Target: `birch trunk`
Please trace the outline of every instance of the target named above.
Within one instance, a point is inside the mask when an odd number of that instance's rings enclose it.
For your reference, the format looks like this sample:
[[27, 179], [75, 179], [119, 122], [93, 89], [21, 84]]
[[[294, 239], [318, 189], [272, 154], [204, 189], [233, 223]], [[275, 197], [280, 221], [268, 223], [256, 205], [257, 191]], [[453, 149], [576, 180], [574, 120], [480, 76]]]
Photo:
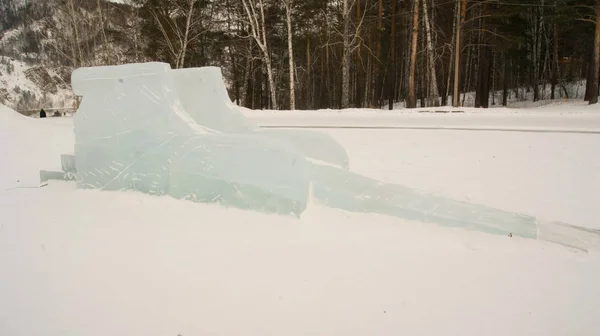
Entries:
[[78, 67], [83, 65], [83, 57], [81, 49], [79, 42], [79, 33], [77, 25], [76, 15], [75, 11], [74, 0], [69, 0], [69, 4], [70, 8], [72, 23], [74, 38], [73, 45], [74, 43], [74, 49], [76, 52], [75, 67]]
[[97, 8], [100, 22], [101, 30], [102, 35], [105, 49], [104, 52], [106, 53], [105, 58], [105, 62], [107, 65], [110, 61], [109, 62], [108, 45], [109, 47], [108, 42], [105, 30], [105, 24], [102, 10], [100, 0], [97, 0]]
[[509, 70], [507, 56], [508, 55], [504, 54], [503, 71], [503, 85], [502, 102], [502, 106], [507, 106], [508, 98], [508, 90], [509, 74]]
[[456, 18], [457, 22], [456, 27], [455, 51], [454, 66], [454, 77], [453, 100], [453, 107], [460, 107], [460, 81], [461, 73], [460, 68], [461, 62], [462, 36], [461, 38], [462, 27], [465, 21], [467, 0], [457, 0], [457, 6], [460, 8], [457, 8]]
[[598, 104], [598, 94], [599, 86], [598, 88], [600, 65], [600, 0], [596, 0], [596, 20], [595, 35], [593, 61], [591, 65], [593, 73], [592, 72], [591, 81], [592, 79], [589, 104]]
[[551, 96], [552, 101], [553, 100], [555, 99], [555, 92], [556, 86], [558, 79], [557, 75], [558, 59], [558, 29], [556, 21], [553, 28], [554, 32], [553, 43], [553, 50], [552, 73]]
[[393, 108], [395, 97], [396, 66], [396, 49], [395, 45], [396, 39], [396, 4], [397, 0], [392, 0], [391, 13], [392, 18], [391, 29], [391, 34], [390, 57], [390, 70], [388, 76], [388, 109], [393, 111]]
[[342, 68], [342, 82], [341, 105], [342, 108], [349, 108], [350, 99], [349, 95], [350, 91], [350, 52], [351, 54], [350, 45], [350, 7], [349, 0], [343, 0], [343, 20], [344, 24], [343, 37], [343, 45]]
[[[355, 100], [355, 107], [360, 108], [363, 106], [362, 92], [363, 76], [362, 58], [360, 42], [357, 46], [356, 57], [356, 63]], [[361, 0], [356, 0], [356, 36], [360, 39], [361, 34], [360, 29], [361, 21]]]
[[381, 107], [382, 103], [381, 100], [382, 69], [381, 57], [382, 51], [383, 25], [383, 0], [378, 0], [378, 15], [377, 34], [376, 41], [377, 39], [376, 56], [376, 64], [372, 64], [375, 69], [374, 80], [375, 81], [374, 90], [373, 102], [377, 107]]
[[189, 34], [192, 22], [193, 8], [195, 0], [188, 0], [188, 5], [186, 19], [186, 23], [182, 45], [179, 60], [177, 67], [180, 68], [184, 68], [185, 60], [187, 52], [187, 48], [189, 40]]
[[311, 72], [311, 55], [310, 38], [311, 37], [307, 36], [306, 56], [307, 60], [307, 92], [308, 100], [307, 98], [308, 109], [311, 109], [314, 105], [314, 101], [313, 86]]
[[[295, 69], [293, 49], [292, 14], [292, 10], [293, 0], [287, 0], [283, 3], [285, 4], [287, 27], [288, 42], [289, 64], [289, 86], [290, 104], [289, 106], [290, 110], [295, 110], [295, 84], [294, 75]], [[310, 63], [306, 66], [310, 67]]]
[[[241, 0], [249, 21], [252, 32], [252, 36], [262, 52], [262, 57], [266, 67], [271, 104], [273, 109], [278, 109], [275, 85], [272, 67], [271, 58], [269, 53], [266, 35], [266, 28], [264, 10], [264, 4], [262, 0], [259, 0], [259, 7], [260, 13], [257, 12], [253, 2], [249, 0]], [[259, 15], [260, 14], [260, 22], [259, 19]]]
[[429, 93], [428, 102], [427, 102], [429, 106], [439, 106], [439, 94], [437, 82], [437, 76], [435, 66], [435, 51], [433, 47], [431, 27], [429, 20], [428, 8], [427, 4], [427, 0], [422, 0], [423, 8], [423, 14], [425, 26], [427, 43], [428, 64], [429, 78], [430, 76], [429, 85]]
[[448, 97], [450, 94], [450, 88], [455, 53], [451, 52], [455, 49], [456, 39], [456, 28], [458, 17], [459, 17], [458, 12], [458, 2], [454, 9], [453, 30], [452, 28], [453, 33], [451, 42], [450, 47], [450, 59], [448, 65], [448, 76], [447, 74], [445, 93], [443, 97], [442, 105], [446, 106], [448, 102]]
[[417, 56], [417, 44], [418, 40], [419, 20], [419, 4], [418, 0], [413, 1], [414, 6], [413, 11], [413, 27], [412, 31], [411, 52], [411, 61], [409, 75], [409, 92], [407, 104], [406, 108], [416, 108], [415, 83], [415, 72]]

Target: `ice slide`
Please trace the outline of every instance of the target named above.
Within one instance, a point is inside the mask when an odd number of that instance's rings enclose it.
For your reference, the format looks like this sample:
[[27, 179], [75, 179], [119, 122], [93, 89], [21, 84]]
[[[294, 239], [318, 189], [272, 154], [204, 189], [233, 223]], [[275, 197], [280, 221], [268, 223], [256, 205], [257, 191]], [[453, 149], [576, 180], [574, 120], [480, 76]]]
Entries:
[[[584, 249], [598, 244], [597, 235], [560, 223], [544, 223], [532, 217], [418, 192], [403, 186], [383, 183], [348, 171], [348, 158], [342, 146], [326, 135], [312, 132], [272, 131], [261, 130], [246, 119], [229, 99], [218, 67], [173, 70], [164, 62], [76, 69], [72, 75], [72, 85], [76, 94], [84, 97], [75, 118], [75, 157], [63, 156], [65, 176], [75, 177], [78, 188], [109, 190], [133, 190], [153, 195], [165, 195], [197, 202], [216, 203], [232, 207], [299, 216], [306, 208], [311, 184], [314, 197], [324, 205], [349, 211], [378, 213], [406, 219], [499, 234], [544, 239]], [[42, 179], [54, 177], [42, 172]]]

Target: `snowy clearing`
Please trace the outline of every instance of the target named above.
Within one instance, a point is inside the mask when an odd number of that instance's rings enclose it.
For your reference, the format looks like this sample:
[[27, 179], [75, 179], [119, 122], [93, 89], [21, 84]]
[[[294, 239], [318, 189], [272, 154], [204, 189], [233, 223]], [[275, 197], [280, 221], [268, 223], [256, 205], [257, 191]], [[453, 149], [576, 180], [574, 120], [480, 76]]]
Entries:
[[[120, 193], [76, 190], [72, 183], [52, 182], [44, 188], [30, 188], [39, 185], [39, 170], [60, 166], [59, 155], [74, 149], [71, 118], [28, 119], [0, 106], [1, 175], [0, 182], [0, 335], [8, 335], [318, 335], [600, 335], [600, 252], [586, 253], [555, 244], [440, 227], [369, 214], [347, 213], [313, 204], [300, 220], [132, 193]], [[546, 134], [515, 132], [406, 130], [326, 130], [344, 145], [351, 157], [351, 171], [452, 197], [600, 230], [600, 134]], [[589, 109], [566, 104], [565, 110], [578, 108], [584, 112], [565, 115], [553, 112], [547, 127], [600, 128], [600, 116]], [[408, 115], [398, 123], [415, 118], [444, 118], [445, 123], [460, 119], [466, 125], [478, 124], [479, 115]], [[300, 112], [288, 112], [276, 117], [289, 123], [301, 121]], [[317, 120], [339, 125], [341, 119], [325, 114]], [[514, 120], [514, 127], [534, 127], [524, 119]], [[314, 122], [313, 116], [320, 112], [308, 113], [304, 124]], [[506, 121], [513, 115], [500, 111], [498, 118]], [[546, 116], [526, 116], [543, 124]], [[257, 120], [271, 112], [254, 112]], [[383, 122], [372, 116], [373, 124]]]
[[[524, 109], [504, 108], [491, 108], [486, 110], [464, 107], [455, 109], [450, 107], [385, 110], [361, 109], [304, 111], [256, 111], [243, 109], [244, 113], [261, 126], [274, 127], [314, 127], [318, 128], [339, 127], [375, 128], [436, 129], [487, 130], [557, 131], [568, 132], [600, 132], [600, 109], [596, 106], [590, 106], [583, 102], [576, 102], [572, 103], [560, 102], [540, 107]], [[447, 111], [461, 111], [461, 113], [451, 113]], [[447, 113], [440, 113], [435, 111], [442, 111]]]

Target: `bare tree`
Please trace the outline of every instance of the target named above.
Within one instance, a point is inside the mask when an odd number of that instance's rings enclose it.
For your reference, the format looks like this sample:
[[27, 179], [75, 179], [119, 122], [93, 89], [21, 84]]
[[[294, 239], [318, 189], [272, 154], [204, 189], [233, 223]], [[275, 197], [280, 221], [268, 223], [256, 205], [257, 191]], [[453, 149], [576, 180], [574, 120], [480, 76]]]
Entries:
[[79, 42], [80, 42], [77, 18], [74, 2], [74, 0], [69, 0], [69, 5], [70, 15], [73, 32], [73, 47], [74, 63], [75, 67], [83, 66], [83, 56], [81, 48]]
[[[160, 12], [153, 8], [151, 9], [151, 13], [155, 20], [157, 25], [163, 36], [167, 48], [175, 62], [175, 68], [184, 68], [186, 57], [189, 45], [201, 35], [199, 34], [190, 36], [192, 29], [200, 23], [200, 18], [194, 15], [194, 7], [198, 0], [183, 0], [177, 3], [172, 7], [167, 7], [159, 8]], [[182, 28], [178, 22], [180, 17], [184, 17], [185, 22]]]
[[100, 27], [103, 39], [105, 51], [105, 63], [109, 63], [109, 57], [108, 48], [109, 46], [107, 37], [105, 29], [105, 24], [100, 0], [97, 0], [97, 7], [98, 15], [100, 23]]
[[379, 107], [382, 105], [381, 100], [381, 76], [382, 71], [381, 66], [382, 44], [383, 32], [383, 0], [378, 0], [378, 10], [377, 31], [376, 38], [377, 42], [376, 49], [376, 59], [377, 65], [375, 68], [375, 76], [374, 74], [375, 82], [375, 92], [373, 102]]
[[428, 64], [429, 78], [429, 93], [428, 106], [439, 106], [439, 94], [437, 82], [437, 76], [435, 64], [435, 51], [433, 46], [432, 37], [432, 30], [430, 26], [430, 23], [428, 11], [427, 0], [422, 0], [423, 8], [423, 13], [426, 31], [427, 46]]
[[[293, 41], [292, 22], [292, 18], [293, 0], [282, 0], [285, 8], [286, 14], [287, 31], [288, 43], [289, 65], [289, 79], [290, 101], [290, 110], [295, 110], [295, 83], [294, 79], [295, 67], [293, 49]], [[308, 63], [309, 68], [311, 63]]]
[[450, 58], [448, 64], [448, 69], [446, 86], [445, 95], [444, 93], [442, 104], [445, 105], [447, 104], [447, 100], [450, 93], [451, 81], [454, 61], [455, 53], [451, 52], [455, 50], [456, 38], [456, 30], [457, 20], [459, 19], [459, 15], [457, 15], [458, 7], [458, 1], [457, 4], [454, 8], [454, 17], [453, 21], [452, 32], [453, 32], [449, 50], [451, 51]]
[[453, 102], [453, 106], [456, 107], [460, 106], [460, 86], [461, 68], [460, 70], [462, 47], [462, 30], [465, 20], [466, 14], [467, 0], [456, 0], [457, 4], [456, 19], [455, 43], [454, 70], [454, 79]]
[[[552, 67], [551, 90], [551, 99], [554, 100], [555, 98], [555, 91], [558, 80], [558, 74], [557, 76], [558, 70], [558, 26], [556, 18], [554, 18], [553, 27], [553, 54]], [[554, 15], [556, 16], [556, 10], [557, 0], [554, 0], [554, 11], [555, 11]]]
[[351, 24], [350, 13], [353, 0], [343, 0], [343, 4], [342, 15], [344, 28], [343, 31], [343, 45], [342, 68], [342, 93], [341, 102], [342, 108], [348, 108], [350, 104], [350, 70], [351, 48], [351, 35], [350, 26]]
[[410, 59], [409, 82], [409, 94], [406, 108], [416, 108], [415, 83], [415, 74], [417, 55], [417, 49], [419, 26], [419, 0], [413, 0], [413, 24], [412, 31], [411, 54]]
[[276, 94], [275, 84], [272, 67], [271, 57], [269, 53], [268, 45], [266, 35], [266, 29], [263, 0], [258, 0], [258, 10], [256, 7], [255, 0], [242, 0], [242, 2], [251, 30], [252, 37], [261, 50], [266, 67], [270, 91], [271, 103], [273, 109], [278, 109]]
[[600, 67], [600, 0], [596, 0], [596, 4], [595, 39], [594, 44], [593, 63], [589, 66], [593, 67], [591, 79], [592, 80], [589, 104], [598, 104], [598, 99], [599, 87], [598, 87]]

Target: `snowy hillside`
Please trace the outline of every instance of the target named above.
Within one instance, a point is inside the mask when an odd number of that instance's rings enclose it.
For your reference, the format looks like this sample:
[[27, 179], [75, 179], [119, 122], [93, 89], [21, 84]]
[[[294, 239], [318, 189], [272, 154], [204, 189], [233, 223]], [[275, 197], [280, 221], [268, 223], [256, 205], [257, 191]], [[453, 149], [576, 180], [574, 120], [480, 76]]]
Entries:
[[[39, 189], [39, 169], [60, 166], [59, 155], [73, 150], [73, 127], [71, 118], [30, 119], [0, 105], [0, 141], [6, 146], [0, 146], [0, 264], [3, 270], [0, 279], [0, 335], [88, 336], [103, 335], [402, 335], [567, 335], [594, 336], [600, 334], [597, 313], [600, 309], [600, 255], [597, 251], [585, 252], [550, 243], [447, 228], [368, 214], [348, 213], [312, 204], [301, 219], [263, 214], [134, 193], [76, 190], [72, 183], [54, 182]], [[325, 130], [344, 145], [351, 156], [352, 170], [377, 178], [476, 202], [599, 229], [600, 151], [598, 134], [584, 134], [431, 130], [337, 130]], [[587, 124], [593, 116], [585, 114], [555, 115], [557, 124]], [[470, 119], [477, 114], [444, 115], [448, 118]], [[341, 115], [329, 114], [329, 124]]]
[[4, 56], [0, 56], [0, 103], [19, 110], [25, 110], [54, 107], [59, 108], [64, 107], [69, 108], [73, 108], [73, 94], [70, 88], [70, 78], [69, 72], [65, 70], [61, 72], [61, 68], [48, 69], [42, 66], [30, 66], [20, 61]]
[[[139, 37], [133, 29], [138, 29], [136, 15], [129, 6], [122, 3], [110, 3], [105, 0], [75, 3], [78, 20], [79, 43], [74, 46], [72, 32], [72, 15], [68, 10], [68, 2], [54, 0], [28, 1], [26, 7], [12, 1], [0, 0], [0, 12], [10, 16], [5, 18], [0, 15], [0, 103], [21, 110], [57, 107], [72, 107], [72, 95], [70, 85], [70, 74], [74, 68], [102, 64], [116, 64], [143, 60], [140, 54], [141, 45], [137, 42]], [[97, 11], [97, 5], [103, 5], [105, 18], [103, 41], [109, 41], [100, 45], [100, 27], [97, 21], [91, 19]], [[130, 39], [136, 39], [134, 44]]]

